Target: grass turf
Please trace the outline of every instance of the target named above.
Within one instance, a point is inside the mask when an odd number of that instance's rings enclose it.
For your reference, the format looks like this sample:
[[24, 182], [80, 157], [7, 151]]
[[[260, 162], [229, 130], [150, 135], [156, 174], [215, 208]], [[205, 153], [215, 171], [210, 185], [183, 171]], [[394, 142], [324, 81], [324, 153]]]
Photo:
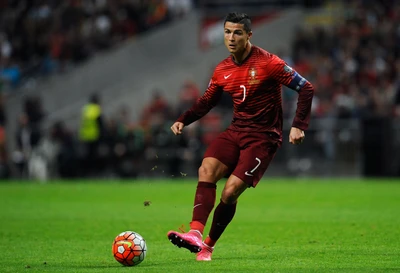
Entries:
[[[235, 218], [222, 236], [214, 252], [212, 262], [196, 262], [194, 255], [185, 250], [174, 247], [166, 238], [166, 232], [190, 221], [194, 191], [197, 183], [193, 180], [144, 180], [128, 182], [93, 181], [53, 182], [46, 184], [27, 182], [5, 182], [0, 184], [0, 272], [209, 272], [400, 272], [400, 183], [392, 181], [366, 180], [299, 180], [271, 179], [260, 182], [257, 188], [246, 191], [240, 199]], [[124, 267], [115, 261], [111, 253], [111, 244], [115, 236], [125, 230], [135, 230], [147, 240], [148, 254], [144, 262], [134, 268]], [[224, 185], [221, 180], [217, 191], [219, 195]], [[144, 206], [143, 201], [151, 201], [150, 206]]]

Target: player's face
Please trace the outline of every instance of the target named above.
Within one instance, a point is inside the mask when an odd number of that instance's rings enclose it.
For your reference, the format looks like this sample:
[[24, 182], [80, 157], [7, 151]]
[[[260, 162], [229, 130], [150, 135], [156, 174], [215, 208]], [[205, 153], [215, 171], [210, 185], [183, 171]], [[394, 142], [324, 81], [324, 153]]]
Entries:
[[224, 28], [224, 41], [227, 48], [230, 53], [235, 55], [244, 52], [245, 49], [250, 38], [252, 34], [252, 32], [247, 33], [244, 29], [244, 25], [238, 23], [226, 22]]

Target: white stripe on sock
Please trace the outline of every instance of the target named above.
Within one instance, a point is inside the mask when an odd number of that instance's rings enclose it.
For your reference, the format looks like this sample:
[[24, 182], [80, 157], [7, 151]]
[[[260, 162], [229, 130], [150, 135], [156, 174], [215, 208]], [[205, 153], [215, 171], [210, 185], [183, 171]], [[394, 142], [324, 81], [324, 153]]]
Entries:
[[189, 232], [197, 232], [200, 236], [201, 238], [203, 236], [201, 232], [198, 230], [191, 229]]

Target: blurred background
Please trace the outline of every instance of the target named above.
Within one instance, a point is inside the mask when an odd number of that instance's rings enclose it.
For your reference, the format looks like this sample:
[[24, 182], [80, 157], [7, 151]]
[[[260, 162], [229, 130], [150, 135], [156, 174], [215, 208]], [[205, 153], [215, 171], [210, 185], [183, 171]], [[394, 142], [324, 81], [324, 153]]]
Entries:
[[229, 54], [223, 44], [223, 19], [228, 11], [247, 12], [253, 19], [253, 43], [281, 57], [314, 85], [316, 91], [313, 104], [311, 125], [302, 146], [288, 145], [288, 133], [296, 106], [298, 93], [283, 87], [284, 109], [284, 143], [265, 176], [305, 177], [400, 177], [400, 2], [395, 0], [370, 1], [272, 0], [0, 0], [0, 179], [32, 179], [45, 181], [49, 179], [89, 177], [94, 178], [195, 177], [205, 149], [215, 136], [229, 125], [232, 117], [232, 101], [224, 95], [219, 105], [201, 120], [187, 127], [183, 136], [175, 137], [169, 129], [176, 118], [205, 91], [214, 67]]

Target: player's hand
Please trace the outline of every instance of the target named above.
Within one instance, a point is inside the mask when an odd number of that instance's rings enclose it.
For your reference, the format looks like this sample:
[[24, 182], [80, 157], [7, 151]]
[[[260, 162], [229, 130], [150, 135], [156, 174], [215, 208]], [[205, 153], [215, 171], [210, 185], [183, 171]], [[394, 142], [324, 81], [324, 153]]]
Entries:
[[181, 122], [175, 122], [171, 127], [172, 132], [176, 135], [178, 135], [182, 134], [182, 131], [184, 127], [184, 124]]
[[304, 131], [295, 127], [292, 127], [290, 131], [289, 138], [289, 142], [296, 145], [302, 143], [305, 137], [305, 135]]

